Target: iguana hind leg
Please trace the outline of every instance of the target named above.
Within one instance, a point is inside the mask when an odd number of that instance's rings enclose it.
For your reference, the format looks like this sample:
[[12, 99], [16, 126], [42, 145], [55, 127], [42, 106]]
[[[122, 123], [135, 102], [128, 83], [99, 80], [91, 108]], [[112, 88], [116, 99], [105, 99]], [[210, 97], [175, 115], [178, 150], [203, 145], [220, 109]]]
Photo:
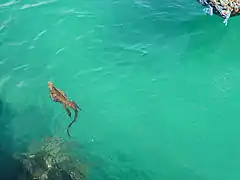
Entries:
[[64, 103], [63, 106], [69, 117], [71, 117], [71, 112]]

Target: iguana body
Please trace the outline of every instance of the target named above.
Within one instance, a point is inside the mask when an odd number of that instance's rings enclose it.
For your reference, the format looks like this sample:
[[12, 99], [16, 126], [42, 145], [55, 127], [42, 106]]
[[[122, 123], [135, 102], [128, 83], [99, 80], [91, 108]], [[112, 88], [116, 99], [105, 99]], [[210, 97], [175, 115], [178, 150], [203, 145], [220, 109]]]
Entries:
[[70, 137], [70, 135], [69, 130], [72, 125], [76, 120], [78, 115], [78, 110], [81, 110], [77, 104], [73, 101], [68, 100], [68, 99], [65, 93], [62, 91], [56, 88], [52, 82], [48, 82], [48, 87], [50, 91], [50, 95], [51, 99], [55, 102], [57, 102], [63, 105], [63, 107], [67, 113], [70, 118], [71, 116], [71, 112], [69, 108], [72, 108], [70, 109], [74, 110], [75, 114], [73, 121], [68, 125], [67, 132]]

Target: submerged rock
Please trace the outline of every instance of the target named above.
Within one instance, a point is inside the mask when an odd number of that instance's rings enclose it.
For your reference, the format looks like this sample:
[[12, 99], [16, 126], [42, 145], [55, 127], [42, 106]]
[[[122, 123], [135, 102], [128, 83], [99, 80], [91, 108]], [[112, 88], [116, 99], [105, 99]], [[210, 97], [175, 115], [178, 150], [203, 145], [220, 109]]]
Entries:
[[77, 160], [71, 153], [67, 151], [66, 144], [62, 139], [56, 138], [55, 137], [44, 141], [42, 145], [36, 149], [32, 151], [22, 154], [16, 154], [15, 157], [20, 163], [22, 165], [18, 174], [18, 180], [81, 180], [85, 179], [86, 172], [84, 164]]

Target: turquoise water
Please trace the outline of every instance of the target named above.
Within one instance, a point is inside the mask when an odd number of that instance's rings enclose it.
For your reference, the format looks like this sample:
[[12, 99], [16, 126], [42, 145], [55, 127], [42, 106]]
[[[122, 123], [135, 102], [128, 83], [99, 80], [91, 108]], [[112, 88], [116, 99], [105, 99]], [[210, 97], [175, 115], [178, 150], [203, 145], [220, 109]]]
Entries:
[[227, 27], [223, 26], [222, 19], [215, 16], [211, 17], [203, 15], [201, 6], [194, 1], [140, 0], [90, 0], [86, 1], [68, 0], [32, 0], [13, 1], [2, 0], [0, 6], [0, 56], [1, 128], [2, 149], [15, 151], [20, 148], [47, 135], [57, 135], [67, 138], [66, 127], [70, 121], [60, 105], [50, 101], [46, 81], [52, 81], [83, 109], [76, 123], [71, 128], [73, 140], [79, 142], [87, 151], [92, 164], [91, 179], [118, 180], [219, 180], [240, 179], [239, 167], [240, 163], [239, 129], [240, 95], [240, 67], [238, 42], [240, 25], [238, 17], [231, 18]]

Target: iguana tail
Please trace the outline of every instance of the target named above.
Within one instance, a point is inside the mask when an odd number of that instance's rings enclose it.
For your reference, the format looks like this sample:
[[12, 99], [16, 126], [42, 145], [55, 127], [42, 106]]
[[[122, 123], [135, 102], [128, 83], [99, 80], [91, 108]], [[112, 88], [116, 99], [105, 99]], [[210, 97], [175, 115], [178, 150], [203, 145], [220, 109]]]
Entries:
[[69, 130], [73, 123], [75, 123], [77, 119], [78, 115], [78, 110], [76, 109], [74, 109], [75, 115], [73, 121], [68, 125], [67, 129], [67, 133], [70, 138], [71, 136], [69, 132]]

